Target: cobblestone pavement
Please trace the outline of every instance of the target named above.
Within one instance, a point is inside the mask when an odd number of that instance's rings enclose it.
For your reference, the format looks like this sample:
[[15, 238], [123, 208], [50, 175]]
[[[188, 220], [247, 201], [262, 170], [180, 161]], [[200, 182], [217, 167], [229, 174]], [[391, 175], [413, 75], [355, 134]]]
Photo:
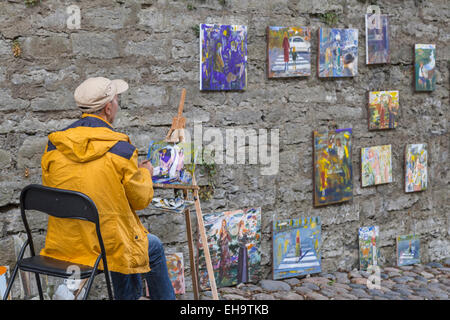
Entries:
[[[450, 293], [450, 258], [441, 263], [434, 262], [424, 265], [419, 265], [381, 268], [381, 289], [368, 289], [367, 280], [371, 273], [355, 270], [348, 272], [340, 272], [324, 273], [308, 276], [275, 281], [271, 280], [263, 280], [256, 284], [240, 284], [234, 287], [218, 288], [219, 298], [223, 300], [448, 300]], [[211, 292], [205, 292], [201, 294], [201, 299], [211, 299]]]

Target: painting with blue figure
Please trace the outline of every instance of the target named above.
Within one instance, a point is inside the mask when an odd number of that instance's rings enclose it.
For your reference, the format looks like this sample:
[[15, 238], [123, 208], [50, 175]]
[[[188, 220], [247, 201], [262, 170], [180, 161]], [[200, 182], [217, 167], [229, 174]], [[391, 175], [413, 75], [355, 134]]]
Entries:
[[352, 77], [357, 75], [358, 71], [358, 29], [353, 29], [352, 29], [319, 28], [319, 35], [318, 74], [319, 77]]
[[197, 153], [192, 143], [179, 143], [175, 144], [162, 141], [151, 141], [148, 152], [147, 158], [151, 163], [154, 169], [152, 179], [153, 183], [168, 184], [173, 184], [192, 185], [192, 175], [194, 174], [196, 157]]
[[411, 265], [420, 263], [420, 238], [416, 235], [404, 235], [397, 237], [397, 265], [402, 266]]
[[247, 26], [235, 25], [200, 24], [200, 90], [220, 91], [225, 90], [245, 90], [247, 85]]
[[273, 222], [273, 278], [274, 280], [321, 272], [321, 224], [320, 217], [309, 217], [305, 218], [280, 220]]

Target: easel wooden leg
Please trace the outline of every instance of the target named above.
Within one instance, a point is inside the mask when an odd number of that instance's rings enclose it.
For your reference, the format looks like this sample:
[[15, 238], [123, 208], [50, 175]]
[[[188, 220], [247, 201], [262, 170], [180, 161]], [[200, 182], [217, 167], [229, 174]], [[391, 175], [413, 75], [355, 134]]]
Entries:
[[[190, 265], [192, 281], [194, 297], [195, 300], [199, 300], [198, 277], [198, 271], [195, 262], [194, 248], [193, 243], [191, 223], [190, 216], [190, 211], [191, 210], [187, 209], [183, 212], [185, 213], [186, 226], [187, 238], [189, 250]], [[188, 198], [188, 194], [187, 190], [183, 190], [184, 198], [186, 201]]]

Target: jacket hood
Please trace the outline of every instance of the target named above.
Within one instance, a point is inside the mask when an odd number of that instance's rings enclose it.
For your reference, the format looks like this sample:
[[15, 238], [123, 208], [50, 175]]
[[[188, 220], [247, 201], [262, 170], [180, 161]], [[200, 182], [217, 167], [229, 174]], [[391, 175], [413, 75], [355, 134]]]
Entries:
[[[49, 140], [54, 146], [59, 151], [72, 161], [79, 162], [87, 162], [92, 161], [101, 157], [113, 147], [117, 142], [122, 141], [130, 142], [129, 137], [125, 134], [113, 131], [107, 123], [97, 117], [89, 116], [84, 116], [84, 117], [65, 130], [52, 133], [48, 136]], [[103, 127], [100, 121], [105, 122]], [[92, 122], [96, 124], [96, 126], [92, 126]]]

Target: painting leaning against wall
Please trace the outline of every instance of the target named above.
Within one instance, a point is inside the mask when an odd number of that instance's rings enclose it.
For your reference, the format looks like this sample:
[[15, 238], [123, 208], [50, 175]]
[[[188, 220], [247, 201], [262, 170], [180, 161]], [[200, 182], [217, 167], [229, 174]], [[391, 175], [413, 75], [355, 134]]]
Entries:
[[385, 145], [379, 146], [365, 148], [361, 148], [361, 177], [362, 187], [388, 183], [392, 182], [392, 164], [391, 145]]
[[[204, 222], [217, 288], [235, 285], [240, 283], [255, 282], [259, 280], [261, 257], [261, 208], [250, 208], [248, 209], [211, 213], [203, 215]], [[206, 290], [209, 288], [209, 280], [206, 267], [203, 245], [200, 239], [198, 248], [199, 270], [199, 280], [201, 289]]]
[[432, 91], [435, 89], [436, 81], [436, 74], [435, 70], [436, 66], [436, 48], [434, 44], [416, 44], [414, 52], [415, 60], [414, 64], [415, 74], [415, 91]]
[[166, 262], [167, 264], [169, 277], [172, 283], [173, 289], [174, 287], [175, 294], [184, 294], [185, 292], [184, 264], [183, 253], [179, 252], [179, 253], [166, 254]]
[[359, 245], [360, 267], [360, 271], [366, 271], [371, 266], [378, 266], [379, 248], [379, 226], [371, 226], [369, 227], [363, 227], [359, 228]]
[[273, 221], [273, 261], [272, 266], [273, 276], [274, 280], [321, 272], [321, 226], [320, 217], [309, 217], [305, 218]]
[[313, 157], [314, 179], [314, 206], [320, 206], [352, 200], [353, 194], [353, 179], [351, 142], [352, 128], [346, 129], [338, 129], [331, 131], [313, 131]]
[[399, 91], [373, 91], [369, 93], [368, 120], [368, 124], [369, 130], [375, 130], [394, 129], [398, 126], [399, 110]]
[[397, 237], [397, 265], [402, 266], [416, 264], [420, 263], [420, 238], [416, 235], [404, 235]]
[[247, 85], [247, 26], [236, 25], [200, 24], [200, 90], [220, 91], [223, 90], [245, 90]]
[[428, 157], [427, 148], [427, 144], [407, 144], [405, 152], [405, 192], [414, 192], [419, 191], [426, 190], [428, 185], [428, 178], [427, 163]]

